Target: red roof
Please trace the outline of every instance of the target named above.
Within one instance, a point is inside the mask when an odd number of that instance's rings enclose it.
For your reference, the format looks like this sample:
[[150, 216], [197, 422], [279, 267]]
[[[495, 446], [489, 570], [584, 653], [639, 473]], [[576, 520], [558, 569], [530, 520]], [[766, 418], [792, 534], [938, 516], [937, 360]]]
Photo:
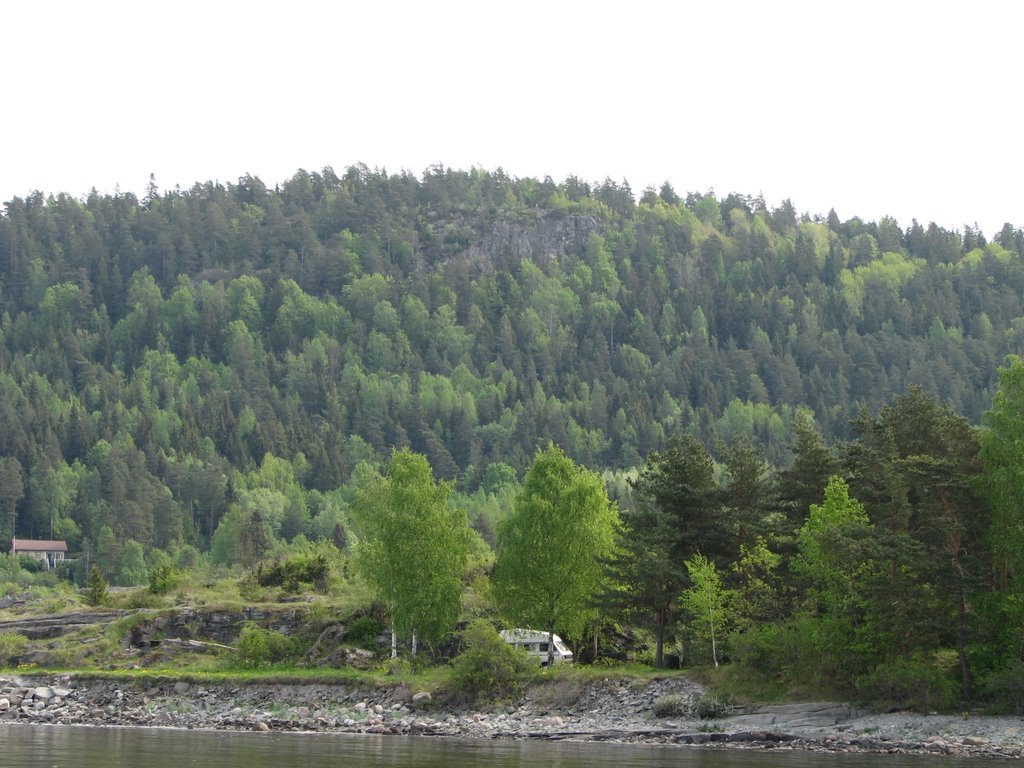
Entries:
[[63, 552], [68, 552], [66, 542], [62, 540], [44, 540], [12, 539], [11, 549], [12, 553], [19, 552], [39, 551], [50, 552], [58, 551]]

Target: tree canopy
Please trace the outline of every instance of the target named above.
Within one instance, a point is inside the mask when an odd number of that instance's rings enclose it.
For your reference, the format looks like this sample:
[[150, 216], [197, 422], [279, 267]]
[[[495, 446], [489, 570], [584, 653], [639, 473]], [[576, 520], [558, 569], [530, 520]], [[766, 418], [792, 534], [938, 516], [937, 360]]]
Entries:
[[436, 483], [425, 457], [404, 449], [395, 452], [383, 475], [373, 473], [359, 490], [352, 506], [352, 512], [360, 537], [356, 550], [355, 562], [359, 570], [388, 606], [395, 630], [406, 638], [414, 635], [435, 641], [455, 626], [461, 607], [461, 581], [468, 554], [468, 528], [465, 512], [448, 503], [452, 488], [450, 483]]
[[538, 453], [526, 476], [512, 512], [499, 528], [494, 579], [495, 598], [503, 614], [520, 627], [533, 627], [579, 637], [595, 614], [594, 596], [600, 589], [604, 574], [601, 560], [611, 555], [619, 522], [616, 508], [609, 499], [601, 478], [595, 473], [578, 466], [558, 448], [551, 444]]

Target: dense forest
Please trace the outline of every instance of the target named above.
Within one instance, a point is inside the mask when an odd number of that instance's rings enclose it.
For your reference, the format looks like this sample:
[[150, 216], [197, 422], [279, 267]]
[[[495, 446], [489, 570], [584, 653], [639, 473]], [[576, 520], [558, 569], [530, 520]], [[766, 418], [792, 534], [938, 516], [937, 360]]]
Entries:
[[[0, 545], [15, 537], [66, 539], [78, 563], [67, 575], [82, 583], [90, 562], [116, 583], [137, 584], [169, 563], [230, 568], [322, 540], [344, 550], [354, 534], [375, 527], [379, 498], [425, 499], [435, 475], [473, 527], [468, 563], [501, 562], [502, 521], [573, 486], [596, 498], [595, 469], [622, 514], [603, 527], [605, 584], [580, 587], [606, 611], [651, 625], [661, 646], [684, 616], [729, 615], [727, 653], [757, 669], [817, 669], [820, 675], [889, 686], [893, 669], [871, 682], [878, 661], [920, 662], [909, 678], [928, 682], [935, 648], [951, 652], [967, 699], [974, 670], [1014, 687], [1022, 676], [1020, 453], [1024, 333], [1024, 232], [1008, 224], [989, 242], [980, 231], [803, 215], [788, 201], [771, 210], [760, 198], [647, 189], [637, 198], [626, 183], [517, 179], [500, 172], [431, 168], [420, 177], [359, 167], [298, 174], [273, 189], [254, 177], [163, 192], [152, 178], [145, 195], [31, 196], [7, 202], [0, 220]], [[377, 468], [398, 460], [426, 491], [391, 490]], [[495, 585], [511, 602], [520, 583], [498, 566]], [[675, 639], [701, 649], [708, 638], [696, 623]], [[555, 469], [523, 475], [544, 454]]]
[[913, 384], [976, 424], [991, 402], [999, 364], [1024, 346], [1024, 233], [1008, 225], [990, 242], [970, 228], [954, 233], [938, 227], [800, 215], [789, 201], [771, 210], [757, 197], [678, 194], [667, 184], [635, 196], [626, 183], [514, 179], [501, 172], [431, 168], [421, 178], [358, 167], [300, 173], [273, 189], [253, 177], [161, 192], [153, 178], [142, 200], [130, 194], [14, 198], [0, 221], [0, 537], [65, 537], [77, 548], [187, 545], [217, 548], [216, 531], [235, 508], [260, 506], [281, 538], [345, 536], [344, 488], [360, 462], [386, 459], [394, 446], [426, 454], [435, 473], [471, 494], [511, 472], [520, 477], [536, 450], [551, 440], [584, 466], [612, 470], [636, 468], [673, 435], [691, 434], [720, 458], [719, 447], [745, 434], [772, 465], [789, 464], [798, 414], [809, 415], [826, 441], [847, 440], [858, 412], [875, 412]]

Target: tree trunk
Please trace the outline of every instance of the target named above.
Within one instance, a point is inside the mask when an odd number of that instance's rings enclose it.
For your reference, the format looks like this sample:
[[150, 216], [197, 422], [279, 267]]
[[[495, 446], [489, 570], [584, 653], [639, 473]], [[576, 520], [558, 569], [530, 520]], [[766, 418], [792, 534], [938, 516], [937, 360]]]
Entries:
[[554, 633], [553, 628], [550, 628], [548, 636], [548, 660], [547, 664], [549, 667], [553, 665], [554, 657]]
[[961, 674], [962, 692], [962, 697], [965, 702], [971, 701], [973, 693], [972, 676], [967, 655], [967, 609], [962, 568], [955, 559], [954, 565], [958, 573], [959, 579], [957, 622], [957, 652]]
[[392, 627], [391, 632], [391, 658], [397, 658], [397, 636], [395, 632], [394, 627]]
[[656, 648], [655, 667], [660, 669], [664, 667], [663, 651], [664, 643], [664, 636], [666, 616], [666, 612], [664, 607], [659, 607], [657, 617], [657, 635]]
[[716, 638], [715, 634], [714, 613], [712, 612], [709, 620], [711, 644], [712, 648], [712, 654], [714, 665], [717, 669], [719, 667], [719, 663], [717, 657]]

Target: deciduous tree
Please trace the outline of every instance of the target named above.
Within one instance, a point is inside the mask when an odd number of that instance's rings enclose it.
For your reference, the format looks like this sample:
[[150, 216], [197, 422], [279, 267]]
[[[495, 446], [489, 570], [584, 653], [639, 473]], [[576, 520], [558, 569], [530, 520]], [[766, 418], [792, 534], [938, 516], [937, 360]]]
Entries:
[[351, 511], [359, 536], [355, 549], [355, 563], [358, 570], [390, 608], [394, 631], [403, 636], [412, 636], [415, 654], [417, 637], [435, 641], [456, 624], [461, 604], [461, 581], [468, 555], [468, 526], [465, 512], [448, 503], [453, 488], [451, 482], [435, 482], [426, 458], [407, 449], [394, 452], [384, 475], [373, 473], [356, 495]]
[[495, 596], [503, 614], [516, 625], [546, 629], [549, 633], [549, 664], [553, 657], [553, 643], [550, 637], [556, 630], [578, 638], [595, 614], [593, 605], [604, 575], [601, 560], [612, 554], [619, 521], [616, 507], [609, 499], [600, 476], [577, 465], [558, 448], [550, 443], [547, 448], [537, 453], [515, 502], [513, 511], [499, 528], [494, 583]]

